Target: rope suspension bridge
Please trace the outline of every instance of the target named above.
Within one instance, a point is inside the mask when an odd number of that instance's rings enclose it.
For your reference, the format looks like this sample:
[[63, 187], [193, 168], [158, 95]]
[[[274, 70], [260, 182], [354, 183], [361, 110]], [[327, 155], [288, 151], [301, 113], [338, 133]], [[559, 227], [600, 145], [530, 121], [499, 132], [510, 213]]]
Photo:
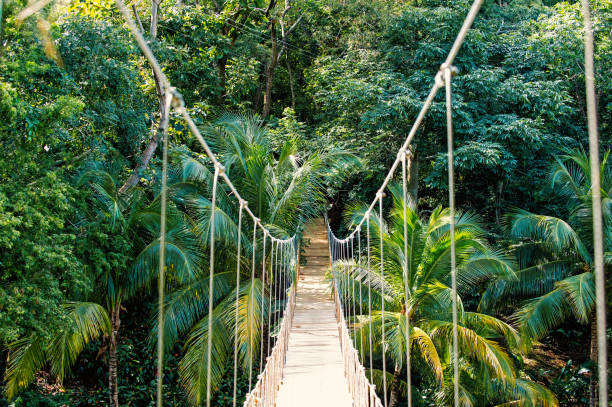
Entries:
[[[239, 210], [236, 278], [239, 285], [242, 232], [243, 225], [250, 221], [253, 225], [251, 284], [260, 276], [264, 292], [260, 306], [260, 344], [250, 347], [247, 364], [249, 391], [244, 400], [244, 406], [339, 406], [388, 407], [387, 376], [382, 374], [382, 388], [377, 392], [373, 375], [372, 313], [377, 313], [385, 322], [384, 246], [382, 219], [386, 192], [399, 169], [403, 202], [403, 255], [406, 260], [409, 254], [406, 218], [408, 201], [407, 182], [409, 147], [440, 89], [445, 88], [448, 159], [450, 263], [452, 315], [452, 405], [460, 406], [458, 315], [453, 150], [452, 79], [457, 71], [453, 63], [484, 0], [474, 1], [446, 59], [433, 79], [433, 85], [392, 165], [369, 207], [347, 237], [337, 238], [326, 221], [318, 220], [308, 226], [307, 236], [312, 244], [305, 258], [313, 263], [300, 270], [300, 240], [297, 234], [288, 238], [277, 236], [258, 219], [242, 197], [202, 136], [185, 106], [181, 95], [170, 83], [122, 0], [115, 0], [139, 46], [162, 84], [166, 107], [162, 120], [167, 121], [172, 110], [180, 115], [214, 166], [214, 173], [211, 203], [209, 298], [214, 298], [215, 214], [217, 187], [222, 182], [231, 190]], [[591, 168], [595, 278], [597, 306], [599, 407], [608, 407], [607, 349], [606, 344], [604, 252], [600, 181], [600, 172], [593, 61], [593, 34], [587, 0], [581, 0], [584, 25], [586, 94]], [[160, 242], [158, 335], [157, 407], [163, 406], [164, 324], [164, 285], [168, 156], [168, 132], [165, 126], [161, 146], [163, 151]], [[207, 339], [207, 357], [206, 406], [211, 407], [211, 359], [213, 350], [211, 333]], [[238, 342], [234, 340], [233, 406], [239, 403], [237, 391], [239, 356]], [[407, 404], [412, 407], [411, 382], [411, 352], [408, 344], [406, 351]], [[386, 355], [389, 351], [384, 321], [381, 325], [382, 371], [386, 372]], [[409, 314], [408, 265], [404, 260], [404, 310]], [[378, 278], [381, 295], [380, 301], [372, 302], [372, 283]], [[238, 336], [239, 301], [237, 289], [234, 336]], [[380, 221], [379, 236], [373, 236], [370, 225]], [[410, 317], [404, 322], [405, 338], [410, 338]], [[331, 265], [331, 297], [325, 273]], [[261, 270], [256, 269], [256, 250], [261, 252]], [[358, 319], [365, 314], [370, 325], [366, 328]], [[212, 318], [208, 318], [208, 332], [212, 333]], [[213, 311], [213, 301], [209, 301], [209, 316]], [[373, 261], [372, 251], [379, 254]], [[254, 370], [258, 360], [259, 372]]]

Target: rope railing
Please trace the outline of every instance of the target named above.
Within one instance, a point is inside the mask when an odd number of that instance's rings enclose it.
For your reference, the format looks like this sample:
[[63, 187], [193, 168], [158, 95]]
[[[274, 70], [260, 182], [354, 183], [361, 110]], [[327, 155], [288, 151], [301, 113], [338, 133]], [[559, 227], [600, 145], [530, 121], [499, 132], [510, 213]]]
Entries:
[[[241, 195], [225, 171], [224, 167], [215, 155], [203, 137], [185, 106], [182, 95], [169, 81], [143, 35], [131, 16], [123, 0], [115, 0], [116, 6], [122, 14], [132, 35], [151, 66], [155, 76], [160, 82], [165, 105], [164, 119], [168, 118], [172, 110], [179, 114], [187, 125], [191, 133], [197, 140], [214, 167], [214, 174], [211, 198], [211, 212], [209, 244], [210, 255], [209, 274], [209, 298], [214, 298], [213, 288], [215, 253], [215, 218], [217, 193], [221, 183], [225, 184], [239, 207], [236, 279], [238, 285], [240, 280], [241, 238], [244, 212], [250, 217], [253, 224], [251, 290], [255, 280], [256, 242], [258, 228], [263, 234], [262, 266], [261, 341], [260, 356], [253, 355], [253, 346], [249, 347], [248, 363], [249, 367], [249, 388], [251, 388], [253, 363], [256, 358], [260, 360], [260, 370], [263, 363], [264, 328], [264, 309], [266, 274], [266, 258], [265, 245], [267, 239], [281, 249], [280, 260], [282, 264], [277, 266], [277, 279], [275, 280], [270, 272], [267, 282], [271, 301], [288, 300], [285, 308], [281, 327], [272, 354], [266, 359], [268, 363], [261, 373], [255, 386], [247, 397], [249, 405], [261, 405], [259, 399], [267, 403], [274, 399], [268, 395], [276, 392], [282, 371], [295, 300], [295, 277], [286, 275], [290, 273], [290, 255], [296, 253], [296, 235], [286, 239], [276, 238], [249, 207], [248, 203]], [[158, 282], [158, 296], [157, 403], [158, 407], [163, 406], [163, 368], [164, 352], [163, 348], [164, 304], [165, 287], [164, 287], [166, 219], [167, 194], [168, 142], [167, 125], [161, 135], [162, 161], [162, 169], [160, 245], [160, 256]], [[212, 333], [207, 337], [207, 355], [206, 406], [211, 407], [211, 389]], [[238, 347], [234, 345], [234, 364], [233, 407], [237, 404], [238, 358]], [[235, 316], [234, 343], [238, 335], [238, 313], [236, 309]], [[271, 269], [276, 254], [270, 250], [269, 254]], [[208, 332], [212, 332], [212, 318], [208, 318]], [[213, 301], [209, 301], [209, 316], [213, 311]], [[237, 285], [235, 304], [238, 308], [239, 301]], [[268, 324], [268, 340], [270, 340], [272, 325]], [[291, 288], [287, 297], [288, 284]]]
[[[348, 331], [345, 316], [355, 317], [355, 307], [350, 304], [351, 293], [347, 293], [345, 284], [348, 274], [346, 266], [337, 271], [334, 262], [340, 258], [353, 260], [352, 248], [355, 237], [359, 239], [364, 223], [367, 227], [367, 271], [371, 274], [370, 237], [370, 224], [373, 217], [378, 216], [380, 250], [379, 255], [380, 275], [382, 286], [381, 312], [382, 316], [381, 333], [383, 398], [382, 405], [387, 407], [384, 278], [383, 202], [387, 188], [401, 164], [403, 207], [404, 259], [408, 255], [406, 209], [407, 202], [406, 161], [411, 155], [410, 145], [440, 89], [445, 87], [449, 200], [449, 216], [452, 317], [452, 345], [450, 355], [452, 367], [453, 406], [459, 407], [459, 364], [456, 257], [455, 240], [455, 210], [454, 153], [452, 95], [452, 77], [459, 71], [452, 65], [482, 5], [483, 0], [474, 0], [446, 59], [434, 77], [434, 83], [392, 165], [364, 214], [348, 236], [342, 239], [337, 238], [333, 233], [326, 218], [328, 230], [336, 306], [345, 365], [345, 371], [355, 402], [358, 406], [362, 399], [361, 389], [371, 390], [374, 386], [362, 383], [360, 373], [363, 368]], [[608, 407], [608, 392], [606, 322], [605, 276], [603, 255], [604, 249], [603, 227], [600, 188], [599, 142], [598, 135], [593, 62], [593, 34], [588, 0], [581, 0], [584, 26], [585, 60], [585, 78], [592, 192], [594, 263], [596, 287], [596, 310], [598, 361], [599, 407]], [[408, 267], [404, 264], [403, 272], [406, 318], [406, 342], [410, 343], [410, 297]], [[369, 364], [372, 373], [372, 344], [371, 281], [368, 277], [368, 309], [370, 357]], [[410, 344], [406, 348], [407, 378], [407, 405], [412, 407], [411, 383]], [[336, 275], [342, 272], [342, 282]], [[361, 256], [358, 261], [361, 267]], [[349, 241], [351, 249], [349, 254]]]
[[[332, 232], [326, 216], [326, 223], [328, 235], [329, 250], [333, 279], [333, 292], [335, 308], [335, 314], [338, 326], [341, 350], [343, 358], [344, 372], [353, 401], [353, 405], [357, 407], [384, 407], [376, 392], [376, 386], [368, 380], [365, 369], [360, 359], [360, 354], [355, 347], [348, 326], [345, 315], [352, 317], [357, 316], [354, 291], [354, 279], [350, 282], [351, 288], [348, 288], [348, 280], [351, 270], [348, 265], [343, 265], [337, 269], [337, 261], [354, 255], [353, 251], [345, 250], [350, 245], [342, 245]], [[363, 354], [363, 332], [360, 328], [360, 346]], [[352, 309], [346, 309], [344, 303], [352, 304]], [[345, 294], [351, 294], [352, 290], [352, 299]], [[337, 275], [342, 274], [342, 281]], [[370, 354], [370, 369], [371, 367], [371, 352]], [[342, 293], [342, 301], [339, 294]], [[367, 333], [371, 335], [371, 330]]]
[[[454, 211], [454, 177], [451, 85], [456, 68], [452, 65], [482, 5], [484, 0], [474, 0], [446, 59], [435, 76], [433, 85], [393, 163], [365, 214], [349, 235], [343, 239], [336, 238], [328, 227], [330, 251], [334, 284], [334, 297], [347, 379], [357, 406], [387, 406], [386, 375], [382, 375], [384, 396], [382, 404], [372, 384], [371, 283], [368, 281], [369, 350], [370, 382], [366, 378], [365, 371], [346, 324], [346, 317], [356, 317], [355, 302], [351, 303], [351, 295], [338, 289], [348, 281], [349, 268], [343, 267], [343, 281], [339, 281], [334, 264], [338, 258], [353, 258], [354, 240], [361, 233], [364, 222], [367, 227], [367, 268], [369, 273], [371, 264], [370, 245], [370, 219], [378, 215], [380, 223], [380, 279], [384, 282], [384, 243], [382, 225], [385, 191], [400, 165], [402, 166], [402, 187], [406, 198], [406, 158], [410, 153], [410, 145], [440, 89], [446, 88], [446, 106], [450, 212], [453, 219]], [[248, 206], [202, 136], [185, 106], [181, 94], [170, 84], [142, 34], [132, 18], [123, 0], [115, 0], [117, 7], [123, 15], [131, 32], [160, 82], [165, 102], [180, 114], [212, 163], [215, 169], [213, 194], [211, 201], [211, 225], [214, 225], [216, 192], [218, 183], [223, 182], [235, 197], [240, 208], [240, 217], [244, 211], [252, 218], [254, 230], [253, 247], [254, 254], [257, 228], [263, 230], [264, 242], [268, 238], [277, 245], [276, 251], [270, 250], [270, 259], [276, 258], [280, 249], [281, 263], [276, 265], [281, 277], [279, 296], [288, 299], [275, 346], [244, 405], [274, 405], [274, 398], [282, 375], [289, 331], [295, 303], [296, 278], [283, 279], [283, 271], [289, 271], [287, 249], [290, 242], [295, 253], [295, 237], [283, 240], [275, 238]], [[590, 156], [591, 160], [594, 257], [594, 270], [596, 285], [596, 307], [599, 385], [599, 407], [607, 407], [608, 390], [607, 367], [605, 280], [603, 254], [604, 249], [601, 198], [599, 187], [600, 174], [593, 59], [593, 35], [588, 0], [582, 0], [585, 52], [585, 75]], [[160, 231], [159, 309], [158, 322], [160, 328], [158, 342], [157, 406], [162, 407], [163, 349], [163, 318], [165, 231], [167, 152], [167, 129], [162, 135], [163, 162], [162, 197], [162, 221]], [[451, 237], [452, 252], [451, 257], [453, 332], [452, 355], [454, 406], [459, 407], [456, 264], [454, 241]], [[210, 228], [210, 290], [213, 286], [214, 242], [214, 226]], [[272, 259], [268, 280], [269, 289], [277, 293], [278, 283], [273, 284]], [[385, 368], [386, 342], [383, 322], [382, 338], [383, 372]], [[212, 340], [208, 337], [208, 379], [210, 375]], [[407, 383], [410, 383], [410, 346], [407, 346]], [[211, 399], [210, 379], [207, 382], [206, 406], [210, 407]], [[236, 362], [234, 368], [234, 405], [236, 405]], [[381, 313], [384, 322], [384, 283], [382, 289]], [[251, 383], [253, 355], [251, 350], [249, 379]], [[408, 312], [410, 299], [406, 289], [405, 305]], [[265, 280], [265, 259], [262, 255], [262, 276]], [[408, 391], [408, 405], [411, 405], [410, 385]], [[450, 234], [454, 234], [454, 225], [451, 219]], [[409, 335], [409, 317], [405, 328]], [[407, 271], [405, 267], [404, 278], [408, 280]], [[167, 108], [164, 114], [169, 115], [171, 109]], [[209, 333], [212, 321], [209, 317]], [[238, 244], [238, 259], [241, 253]], [[262, 301], [262, 321], [264, 309]]]
[[[291, 254], [289, 257], [289, 270], [292, 270], [283, 278], [289, 278], [290, 284], [288, 298], [283, 312], [281, 325], [278, 333], [276, 337], [276, 342], [270, 355], [266, 359], [266, 364], [251, 392], [247, 395], [244, 403], [244, 407], [252, 407], [259, 406], [264, 407], [275, 406], [276, 397], [282, 380], [289, 340], [289, 335], [292, 325], [295, 307], [296, 299], [298, 264], [296, 248], [292, 243], [289, 247]], [[285, 280], [281, 280], [281, 288], [286, 291], [282, 286]]]

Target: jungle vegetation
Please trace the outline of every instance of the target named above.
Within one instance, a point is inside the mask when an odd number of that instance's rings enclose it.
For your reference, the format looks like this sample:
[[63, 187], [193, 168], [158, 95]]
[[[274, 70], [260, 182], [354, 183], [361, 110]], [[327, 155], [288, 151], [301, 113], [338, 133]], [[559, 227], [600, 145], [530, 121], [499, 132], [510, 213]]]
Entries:
[[[208, 242], [211, 214], [211, 164], [181, 119], [172, 113], [166, 123], [160, 83], [136, 45], [112, 0], [51, 0], [27, 13], [28, 0], [0, 1], [0, 391], [0, 406], [42, 406], [153, 405], [155, 388], [156, 304], [161, 165], [158, 135], [168, 128], [170, 145], [166, 322], [165, 400], [168, 406], [199, 406], [206, 391], [205, 361], [208, 319], [213, 318], [215, 349], [212, 382], [215, 406], [231, 406], [233, 337], [227, 322], [237, 292], [243, 304], [261, 305], [261, 277], [250, 282], [252, 224], [242, 223], [243, 272], [239, 285], [235, 280], [238, 213], [230, 191], [221, 186], [216, 213], [215, 298], [208, 298]], [[513, 405], [556, 406], [594, 405], [596, 355], [589, 169], [580, 3], [573, 0], [486, 0], [455, 62], [458, 72], [453, 81], [457, 218], [460, 278], [462, 402], [467, 406]], [[156, 0], [127, 2], [170, 81], [182, 94], [187, 108], [239, 190], [265, 225], [287, 237], [326, 211], [339, 236], [351, 230], [387, 173], [471, 4], [464, 0]], [[409, 342], [419, 369], [412, 386], [416, 406], [445, 406], [449, 398], [449, 296], [445, 250], [448, 245], [448, 200], [444, 98], [438, 95], [411, 148], [408, 222], [413, 239], [409, 269], [410, 312], [401, 306], [405, 288], [400, 282], [405, 259], [393, 247], [403, 247], [403, 201], [396, 184], [392, 184], [382, 218], [371, 218], [371, 230], [383, 231], [388, 281], [375, 281], [375, 287], [390, 287], [386, 319], [373, 315], [372, 333], [376, 339], [382, 323], [391, 334], [386, 373], [379, 364], [382, 348], [375, 340], [375, 381], [388, 374], [392, 406], [405, 404], [405, 347]], [[592, 0], [607, 270], [612, 259], [612, 168], [608, 154], [612, 146], [612, 1]], [[246, 353], [257, 350], [260, 320], [244, 318], [240, 326], [241, 367], [247, 365]], [[249, 391], [246, 376], [239, 376], [239, 396]], [[404, 328], [407, 314], [413, 327], [407, 342]], [[363, 265], [353, 263], [354, 273], [363, 273]], [[370, 326], [362, 317], [355, 326]]]

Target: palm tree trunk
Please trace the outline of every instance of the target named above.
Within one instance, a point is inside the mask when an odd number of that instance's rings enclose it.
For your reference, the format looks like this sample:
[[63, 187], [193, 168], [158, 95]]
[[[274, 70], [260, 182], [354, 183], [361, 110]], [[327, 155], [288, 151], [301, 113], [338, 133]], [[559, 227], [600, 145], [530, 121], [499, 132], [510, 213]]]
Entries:
[[590, 339], [590, 358], [594, 363], [594, 367], [593, 371], [591, 375], [589, 387], [589, 407], [596, 407], [598, 399], [597, 388], [597, 384], [596, 380], [597, 374], [598, 349], [597, 338], [597, 322], [595, 312], [591, 312], [591, 316]]
[[118, 333], [120, 325], [120, 304], [116, 303], [111, 311], [111, 321], [112, 327], [110, 335], [109, 352], [109, 385], [110, 407], [119, 407], [118, 396], [118, 387], [117, 368], [118, 364], [117, 357], [117, 351]]
[[391, 384], [390, 393], [389, 407], [396, 407], [399, 403], [400, 378], [401, 370], [397, 365], [395, 365], [393, 377], [393, 380]]

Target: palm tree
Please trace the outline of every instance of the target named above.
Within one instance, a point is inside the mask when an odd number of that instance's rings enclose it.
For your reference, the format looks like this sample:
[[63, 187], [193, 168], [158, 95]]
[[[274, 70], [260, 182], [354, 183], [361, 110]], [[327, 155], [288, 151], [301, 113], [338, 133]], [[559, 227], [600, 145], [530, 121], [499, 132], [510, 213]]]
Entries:
[[56, 334], [49, 338], [44, 338], [31, 336], [20, 339], [8, 345], [9, 355], [5, 372], [6, 385], [4, 391], [9, 400], [13, 399], [19, 392], [34, 380], [37, 372], [47, 366], [53, 374], [61, 381], [69, 375], [71, 366], [88, 342], [102, 335], [109, 335], [111, 331], [111, 325], [107, 311], [99, 304], [88, 302], [64, 304], [65, 316], [67, 322], [63, 331]]
[[[402, 192], [398, 185], [391, 185], [393, 204], [387, 222], [376, 215], [370, 215], [372, 269], [368, 270], [366, 263], [349, 263], [349, 278], [340, 286], [341, 296], [348, 295], [356, 284], [355, 293], [362, 292], [361, 309], [368, 310], [368, 285], [372, 287], [373, 309], [380, 309], [381, 300], [385, 302], [384, 322], [381, 312], [373, 312], [371, 319], [366, 315], [359, 315], [353, 322], [353, 335], [359, 343], [358, 348], [368, 349], [368, 335], [373, 335], [373, 352], [382, 356], [381, 331], [384, 323], [386, 334], [385, 355], [393, 362], [394, 372], [387, 382], [390, 386], [390, 406], [395, 407], [399, 401], [399, 391], [406, 386], [399, 378], [405, 366], [407, 343], [416, 359], [429, 368], [430, 377], [438, 384], [440, 401], [446, 403], [452, 398], [453, 389], [452, 354], [452, 308], [450, 259], [449, 210], [437, 207], [426, 221], [421, 220], [413, 207], [409, 205], [405, 219]], [[458, 322], [460, 373], [459, 388], [462, 405], [503, 405], [508, 402], [523, 405], [556, 405], [556, 399], [550, 391], [534, 383], [519, 379], [510, 352], [521, 351], [522, 344], [518, 333], [513, 327], [490, 315], [466, 310], [458, 297]], [[456, 226], [455, 238], [457, 265], [458, 291], [460, 295], [473, 290], [489, 279], [514, 280], [513, 263], [501, 253], [490, 248], [484, 238], [484, 232], [477, 217], [470, 213], [458, 213], [455, 220]], [[357, 224], [365, 214], [367, 206], [357, 205], [348, 210], [348, 224]], [[380, 246], [379, 233], [383, 233], [384, 277], [380, 279]], [[404, 219], [407, 225], [408, 257], [404, 257]], [[405, 339], [407, 314], [410, 322], [409, 340]], [[389, 373], [381, 371], [378, 376]], [[406, 295], [409, 303], [406, 309]]]
[[[597, 362], [596, 322], [593, 316], [596, 301], [593, 268], [592, 208], [591, 203], [590, 160], [584, 150], [570, 150], [555, 158], [550, 177], [550, 184], [553, 191], [565, 204], [564, 216], [560, 217], [537, 214], [518, 209], [505, 216], [509, 235], [518, 242], [513, 248], [521, 268], [517, 273], [518, 280], [513, 282], [497, 281], [490, 284], [482, 298], [481, 307], [490, 309], [501, 304], [500, 298], [528, 299], [515, 315], [523, 337], [533, 341], [538, 341], [554, 328], [570, 318], [575, 318], [581, 325], [591, 322], [590, 359]], [[601, 162], [601, 188], [604, 228], [605, 270], [609, 268], [612, 258], [610, 251], [612, 244], [612, 170], [607, 161], [609, 151]], [[590, 399], [592, 407], [596, 404], [595, 384], [592, 380]]]
[[[160, 247], [159, 238], [160, 208], [158, 195], [148, 202], [143, 190], [135, 186], [120, 195], [119, 188], [120, 184], [114, 174], [115, 162], [105, 163], [89, 163], [78, 180], [79, 185], [88, 184], [93, 193], [86, 226], [86, 259], [90, 264], [90, 278], [95, 288], [88, 297], [77, 302], [65, 304], [66, 314], [58, 317], [68, 319], [67, 325], [50, 338], [26, 337], [9, 345], [8, 368], [5, 373], [6, 393], [10, 400], [33, 380], [37, 372], [48, 364], [52, 373], [61, 381], [69, 375], [71, 367], [88, 342], [103, 336], [103, 344], [99, 353], [106, 351], [108, 355], [109, 405], [113, 407], [119, 407], [117, 353], [123, 303], [140, 290], [148, 288], [157, 275]], [[191, 279], [200, 266], [200, 245], [182, 213], [170, 204], [167, 219], [166, 261], [169, 281], [185, 281]]]
[[[237, 292], [239, 299], [238, 336], [239, 364], [247, 371], [253, 368], [253, 359], [249, 355], [260, 355], [261, 327], [268, 319], [267, 290], [271, 289], [269, 277], [265, 287], [261, 277], [261, 262], [270, 261], [270, 253], [263, 259], [261, 248], [264, 241], [259, 233], [254, 254], [251, 240], [253, 225], [249, 219], [243, 220], [241, 235], [240, 284], [236, 284], [236, 274], [238, 227], [238, 205], [229, 187], [222, 182], [218, 184], [215, 218], [215, 247], [218, 254], [215, 258], [214, 312], [208, 316], [208, 272], [195, 274], [193, 279], [174, 283], [165, 303], [165, 342], [167, 349], [186, 335], [184, 353], [179, 365], [180, 380], [192, 404], [197, 405], [206, 397], [207, 377], [207, 337], [212, 334], [214, 351], [212, 366], [211, 388], [215, 390], [219, 386], [234, 347], [235, 299]], [[285, 141], [277, 155], [270, 149], [268, 130], [258, 118], [227, 113], [223, 115], [202, 130], [205, 137], [238, 191], [261, 222], [279, 238], [286, 238], [294, 234], [306, 221], [321, 214], [325, 203], [324, 186], [329, 180], [343, 175], [356, 161], [352, 155], [344, 151], [319, 152], [300, 157], [298, 153], [299, 140], [292, 138]], [[208, 158], [185, 149], [175, 149], [173, 153], [173, 178], [170, 183], [171, 198], [190, 220], [203, 245], [207, 247], [210, 230], [211, 206], [210, 198], [213, 173]], [[208, 318], [213, 318], [213, 332], [208, 333]], [[255, 259], [255, 281], [250, 279]], [[280, 312], [282, 305], [271, 312]]]
[[[253, 224], [246, 219], [242, 224], [241, 282], [238, 287], [235, 279], [239, 204], [226, 184], [219, 182], [215, 215], [215, 241], [214, 312], [208, 316], [209, 261], [208, 254], [211, 214], [212, 165], [209, 158], [180, 146], [172, 149], [168, 184], [169, 198], [167, 213], [166, 261], [164, 345], [167, 351], [186, 335], [184, 355], [179, 364], [180, 380], [191, 402], [198, 406], [206, 393], [208, 318], [212, 318], [214, 347], [211, 384], [214, 390], [221, 383], [232, 348], [236, 291], [239, 297], [238, 344], [242, 368], [253, 368], [253, 358], [248, 355], [259, 355], [261, 326], [267, 319], [266, 290], [259, 275], [252, 282], [249, 277], [254, 257], [258, 273], [264, 260], [259, 249], [253, 256], [252, 234]], [[11, 345], [6, 376], [7, 394], [12, 397], [30, 382], [47, 361], [61, 360], [64, 364], [58, 378], [63, 379], [87, 342], [104, 334], [109, 357], [110, 406], [118, 406], [117, 377], [117, 349], [122, 303], [137, 293], [145, 292], [155, 284], [161, 247], [159, 242], [160, 220], [159, 179], [153, 179], [153, 195], [151, 199], [143, 188], [134, 186], [121, 194], [115, 175], [114, 164], [92, 164], [80, 178], [80, 183], [88, 183], [94, 192], [91, 228], [108, 228], [110, 241], [121, 239], [131, 242], [136, 249], [123, 267], [94, 267], [98, 270], [92, 278], [95, 282], [94, 308], [99, 314], [91, 312], [83, 314], [94, 319], [88, 323], [74, 323], [75, 328], [84, 330], [74, 337], [81, 347], [53, 339], [27, 338]], [[330, 179], [343, 175], [357, 160], [345, 151], [315, 152], [305, 158], [298, 155], [298, 139], [288, 139], [277, 158], [269, 147], [267, 130], [257, 118], [232, 114], [225, 114], [203, 129], [211, 146], [225, 167], [225, 171], [264, 225], [279, 238], [290, 237], [305, 221], [322, 213], [325, 201], [324, 186]], [[57, 332], [57, 337], [65, 337], [70, 330]], [[254, 246], [260, 248], [263, 242], [260, 235]], [[65, 360], [59, 356], [69, 351], [71, 356]], [[157, 340], [155, 327], [152, 331], [152, 342]], [[50, 362], [52, 372], [60, 371]]]

